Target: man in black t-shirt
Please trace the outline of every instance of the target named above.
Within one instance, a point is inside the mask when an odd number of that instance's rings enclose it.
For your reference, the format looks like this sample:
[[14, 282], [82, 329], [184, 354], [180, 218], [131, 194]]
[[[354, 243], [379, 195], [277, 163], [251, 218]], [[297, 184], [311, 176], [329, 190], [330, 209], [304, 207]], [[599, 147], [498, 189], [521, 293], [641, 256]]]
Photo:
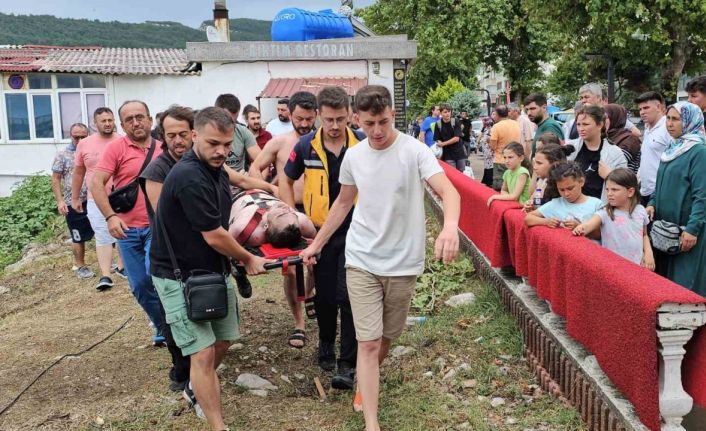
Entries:
[[434, 131], [434, 140], [437, 146], [443, 150], [441, 159], [458, 170], [463, 172], [465, 168], [465, 162], [467, 158], [463, 144], [461, 140], [462, 134], [461, 123], [452, 118], [452, 107], [448, 104], [441, 104], [441, 118], [437, 122]]
[[201, 110], [194, 118], [193, 146], [171, 170], [164, 183], [155, 217], [155, 226], [150, 253], [151, 273], [175, 341], [185, 356], [191, 356], [190, 383], [184, 391], [189, 400], [198, 399], [200, 408], [213, 430], [225, 430], [220, 400], [220, 387], [216, 370], [231, 342], [239, 338], [239, 322], [236, 298], [231, 283], [227, 281], [228, 317], [208, 322], [195, 322], [188, 319], [181, 280], [177, 280], [167, 245], [167, 239], [171, 243], [177, 264], [185, 279], [192, 270], [197, 269], [226, 274], [230, 271], [228, 258], [234, 258], [244, 263], [247, 273], [251, 275], [263, 273], [265, 260], [248, 252], [234, 240], [227, 230], [231, 199], [227, 172], [222, 168], [233, 142], [233, 122], [228, 112], [220, 108], [211, 107]]

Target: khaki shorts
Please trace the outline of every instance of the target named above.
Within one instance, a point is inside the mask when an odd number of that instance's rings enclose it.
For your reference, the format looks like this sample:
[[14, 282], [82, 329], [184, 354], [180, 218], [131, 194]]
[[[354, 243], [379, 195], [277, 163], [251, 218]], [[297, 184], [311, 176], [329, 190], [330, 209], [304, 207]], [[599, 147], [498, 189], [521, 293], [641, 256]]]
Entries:
[[372, 341], [383, 337], [392, 340], [398, 337], [404, 329], [411, 299], [415, 289], [417, 276], [378, 276], [356, 267], [346, 265], [347, 288], [353, 316], [357, 341]]
[[183, 356], [188, 356], [203, 350], [214, 344], [217, 340], [222, 341], [234, 341], [240, 337], [239, 328], [239, 316], [236, 297], [231, 282], [227, 279], [227, 290], [228, 314], [225, 318], [208, 322], [195, 322], [188, 319], [182, 285], [178, 281], [151, 276], [165, 311], [166, 322], [170, 327], [175, 343], [181, 349]]

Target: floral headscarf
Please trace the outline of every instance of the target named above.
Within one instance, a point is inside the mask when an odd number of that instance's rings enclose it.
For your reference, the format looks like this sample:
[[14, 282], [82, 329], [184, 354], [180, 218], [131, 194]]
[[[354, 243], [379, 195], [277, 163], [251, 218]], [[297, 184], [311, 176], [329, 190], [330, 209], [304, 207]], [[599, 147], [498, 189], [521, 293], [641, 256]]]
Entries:
[[673, 160], [690, 150], [694, 145], [706, 145], [706, 139], [704, 135], [704, 117], [702, 111], [697, 105], [687, 102], [678, 102], [669, 107], [667, 111], [673, 108], [678, 111], [681, 117], [682, 125], [682, 135], [676, 139], [672, 138], [671, 142], [661, 157], [661, 161], [668, 162]]

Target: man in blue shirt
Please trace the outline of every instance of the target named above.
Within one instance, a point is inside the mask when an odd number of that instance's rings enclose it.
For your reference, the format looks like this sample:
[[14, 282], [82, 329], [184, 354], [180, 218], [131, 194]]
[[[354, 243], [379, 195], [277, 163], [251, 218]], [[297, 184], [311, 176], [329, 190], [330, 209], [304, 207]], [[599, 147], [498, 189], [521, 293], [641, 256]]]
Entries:
[[433, 125], [438, 121], [440, 114], [441, 109], [439, 104], [436, 104], [431, 107], [429, 112], [429, 116], [425, 118], [422, 124], [421, 129], [419, 136], [419, 140], [424, 143], [430, 148], [434, 143], [434, 134]]

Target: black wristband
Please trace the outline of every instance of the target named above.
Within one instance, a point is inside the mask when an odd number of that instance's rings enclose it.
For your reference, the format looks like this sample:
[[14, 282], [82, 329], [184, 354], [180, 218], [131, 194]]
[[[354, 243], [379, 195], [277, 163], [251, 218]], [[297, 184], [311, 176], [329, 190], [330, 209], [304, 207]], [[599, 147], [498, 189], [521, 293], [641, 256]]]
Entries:
[[112, 213], [112, 214], [105, 218], [106, 223], [110, 218], [111, 218], [115, 216], [117, 216], [117, 214], [116, 213]]

